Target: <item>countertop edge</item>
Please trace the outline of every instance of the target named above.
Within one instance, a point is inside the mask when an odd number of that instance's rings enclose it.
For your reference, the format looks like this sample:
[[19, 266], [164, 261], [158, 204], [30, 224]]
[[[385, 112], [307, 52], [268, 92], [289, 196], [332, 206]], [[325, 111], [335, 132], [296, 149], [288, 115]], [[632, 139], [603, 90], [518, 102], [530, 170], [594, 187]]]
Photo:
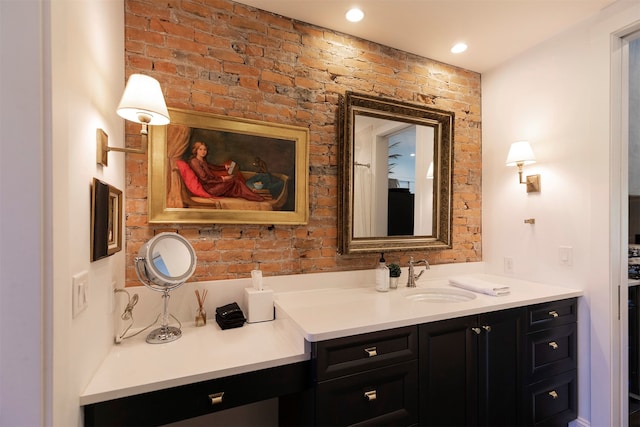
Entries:
[[126, 397], [152, 392], [159, 391], [164, 389], [182, 386], [250, 372], [307, 361], [311, 358], [309, 352], [297, 355], [248, 365], [244, 365], [231, 368], [206, 372], [200, 374], [150, 383], [108, 391], [84, 394], [79, 397], [80, 406], [83, 406]]
[[[215, 358], [204, 360], [211, 365], [199, 366], [195, 369], [178, 370], [165, 376], [155, 375], [149, 366], [142, 376], [133, 380], [123, 374], [115, 379], [112, 374], [122, 367], [131, 369], [140, 358], [145, 356], [146, 343], [126, 349], [114, 347], [79, 398], [79, 404], [82, 406], [161, 390], [305, 361], [310, 359], [308, 343], [461, 317], [584, 296], [583, 290], [523, 282], [519, 285], [514, 281], [514, 286], [526, 286], [528, 290], [522, 297], [491, 297], [483, 296], [478, 305], [469, 304], [445, 309], [420, 312], [402, 312], [380, 317], [368, 316], [349, 318], [350, 310], [345, 310], [347, 316], [317, 327], [318, 321], [304, 320], [309, 311], [297, 304], [282, 304], [275, 295], [276, 319], [272, 322], [266, 322], [224, 334], [217, 330], [194, 328], [201, 334], [212, 334], [194, 341], [182, 348], [189, 352], [192, 346], [213, 346], [223, 344], [226, 352], [217, 359], [226, 363], [215, 362]], [[266, 358], [262, 355], [253, 356], [239, 362], [234, 356], [252, 350], [256, 343], [265, 340], [273, 350]], [[368, 292], [368, 302], [379, 301], [376, 291], [362, 287], [355, 291], [358, 298]], [[170, 364], [189, 362], [174, 352], [170, 357]], [[344, 288], [327, 291], [330, 298], [336, 292], [344, 292]], [[537, 289], [528, 285], [541, 285]], [[348, 319], [343, 325], [338, 321]], [[293, 291], [281, 294], [297, 294]], [[298, 296], [287, 297], [294, 300]]]
[[[114, 345], [83, 392], [79, 396], [79, 402], [81, 406], [221, 378], [310, 360], [310, 354], [304, 343], [304, 339], [296, 330], [293, 323], [285, 319], [276, 319], [269, 322], [246, 324], [241, 328], [222, 330], [216, 325], [202, 327], [188, 326], [183, 327], [183, 334], [180, 340], [163, 344], [146, 344], [144, 335], [137, 336], [125, 343]], [[264, 346], [265, 352], [255, 352], [255, 346]], [[153, 363], [147, 363], [140, 367], [140, 361], [148, 360], [154, 358]]]
[[300, 325], [296, 325], [307, 342], [316, 342], [366, 333], [374, 332], [402, 327], [410, 326], [473, 315], [532, 305], [583, 296], [583, 292], [579, 290], [573, 290], [559, 295], [547, 296], [530, 299], [523, 301], [513, 301], [502, 304], [499, 303], [490, 307], [485, 306], [472, 308], [459, 311], [453, 314], [451, 312], [400, 319], [393, 321], [361, 326], [328, 332], [320, 332], [316, 333], [305, 331]]

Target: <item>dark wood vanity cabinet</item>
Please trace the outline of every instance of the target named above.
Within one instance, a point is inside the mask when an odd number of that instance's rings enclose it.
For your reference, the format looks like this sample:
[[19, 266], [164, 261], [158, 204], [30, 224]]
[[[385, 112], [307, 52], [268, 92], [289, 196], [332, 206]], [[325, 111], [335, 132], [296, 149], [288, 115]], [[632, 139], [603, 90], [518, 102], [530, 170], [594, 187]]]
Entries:
[[530, 306], [527, 309], [525, 356], [525, 385], [523, 396], [524, 423], [528, 425], [563, 426], [577, 417], [577, 300], [574, 298]]
[[311, 361], [262, 370], [85, 406], [85, 425], [160, 425], [274, 397], [279, 397], [279, 421], [282, 426], [518, 426], [565, 425], [577, 417], [577, 298], [552, 302], [310, 343]]
[[417, 336], [417, 327], [411, 326], [315, 343], [312, 347], [312, 360], [316, 362], [315, 379], [317, 383], [315, 420], [317, 425], [327, 426], [334, 425], [355, 425], [364, 426], [391, 425], [402, 426], [417, 425], [418, 417], [417, 359], [418, 355]]
[[309, 388], [308, 372], [310, 371], [310, 361], [297, 363], [174, 387], [166, 389], [95, 403], [84, 406], [84, 426], [111, 426], [126, 427], [159, 426], [204, 415], [247, 404], [290, 394], [298, 393]]
[[628, 339], [629, 343], [628, 347], [629, 373], [629, 393], [636, 401], [640, 395], [640, 313], [639, 309], [640, 301], [640, 286], [629, 286], [628, 291]]
[[420, 417], [420, 424], [426, 426], [520, 426], [522, 417], [520, 399], [522, 382], [521, 367], [523, 360], [522, 354], [524, 307], [448, 320], [419, 325]]
[[281, 417], [282, 425], [363, 426], [387, 425], [402, 426], [513, 426], [564, 425], [577, 417], [577, 311], [577, 298], [439, 321], [408, 327], [312, 343], [313, 386], [304, 393], [281, 398]]
[[315, 386], [305, 393], [280, 399], [281, 425], [356, 426], [409, 426], [418, 425], [418, 355], [417, 326], [411, 326], [312, 343], [312, 375]]

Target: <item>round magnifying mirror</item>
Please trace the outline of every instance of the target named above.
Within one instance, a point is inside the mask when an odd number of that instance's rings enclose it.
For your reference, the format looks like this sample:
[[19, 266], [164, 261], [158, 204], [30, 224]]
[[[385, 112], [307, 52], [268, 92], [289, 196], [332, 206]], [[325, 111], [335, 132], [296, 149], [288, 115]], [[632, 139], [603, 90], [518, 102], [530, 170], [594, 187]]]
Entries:
[[169, 342], [180, 338], [182, 329], [168, 326], [168, 307], [169, 291], [183, 284], [193, 275], [196, 267], [196, 256], [193, 248], [186, 238], [176, 233], [159, 233], [141, 247], [135, 260], [136, 271], [140, 281], [148, 287], [157, 291], [163, 292], [163, 310], [161, 327], [151, 332], [147, 337], [147, 343], [160, 343]]
[[142, 246], [138, 253], [138, 259], [144, 260], [143, 266], [146, 279], [152, 283], [145, 283], [146, 285], [159, 287], [162, 290], [179, 286], [189, 279], [194, 272], [196, 267], [196, 257], [194, 249], [188, 241], [181, 235], [174, 233], [162, 233], [155, 236]]

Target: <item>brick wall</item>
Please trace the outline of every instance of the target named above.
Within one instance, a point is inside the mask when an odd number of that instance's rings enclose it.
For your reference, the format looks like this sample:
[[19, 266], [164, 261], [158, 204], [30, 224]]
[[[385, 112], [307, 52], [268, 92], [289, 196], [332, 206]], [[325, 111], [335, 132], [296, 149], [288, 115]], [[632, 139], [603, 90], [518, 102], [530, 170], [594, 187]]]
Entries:
[[[125, 0], [125, 48], [126, 74], [139, 73], [151, 75], [160, 81], [168, 106], [306, 127], [310, 129], [310, 221], [306, 226], [224, 225], [148, 225], [147, 220], [147, 156], [127, 154], [126, 220], [127, 285], [138, 284], [133, 268], [133, 258], [142, 244], [159, 231], [178, 231], [191, 241], [198, 254], [198, 265], [193, 281], [247, 277], [258, 261], [265, 275], [288, 274], [373, 268], [378, 258], [376, 254], [347, 256], [337, 254], [337, 160], [336, 116], [338, 96], [348, 90], [422, 104], [455, 112], [453, 207], [453, 248], [448, 250], [388, 253], [386, 259], [406, 265], [409, 256], [428, 259], [432, 264], [481, 261], [481, 99], [479, 74], [336, 32], [289, 19], [226, 0], [165, 0]], [[127, 124], [126, 145], [139, 145], [138, 127]]]

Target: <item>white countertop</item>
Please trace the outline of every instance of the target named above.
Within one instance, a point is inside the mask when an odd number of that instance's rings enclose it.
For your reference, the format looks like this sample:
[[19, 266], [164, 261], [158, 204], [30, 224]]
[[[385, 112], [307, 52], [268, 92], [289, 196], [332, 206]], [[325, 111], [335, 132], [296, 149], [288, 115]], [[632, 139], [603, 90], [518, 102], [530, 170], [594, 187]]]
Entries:
[[309, 288], [275, 292], [276, 320], [269, 322], [246, 324], [242, 327], [222, 331], [212, 318], [204, 327], [185, 326], [181, 339], [166, 344], [146, 344], [146, 331], [113, 347], [80, 397], [80, 405], [84, 405], [228, 376], [308, 360], [311, 356], [304, 340], [311, 342], [399, 327], [568, 298], [582, 296], [582, 290], [552, 286], [502, 277], [477, 274], [473, 275], [501, 286], [510, 285], [511, 295], [496, 297], [478, 293], [472, 301], [437, 303], [411, 300], [405, 296], [429, 288], [450, 286], [447, 279], [419, 280], [417, 288], [406, 288], [402, 282], [397, 289], [383, 293], [375, 291], [374, 286], [365, 285]]
[[114, 346], [81, 396], [80, 406], [157, 390], [279, 366], [306, 360], [310, 358], [303, 339], [286, 319], [245, 325], [239, 328], [221, 330], [213, 319], [209, 319], [206, 325], [201, 327], [189, 326], [182, 328], [182, 337], [175, 341], [161, 344], [146, 344], [147, 331]]
[[504, 277], [476, 274], [472, 276], [503, 286], [509, 286], [511, 290], [510, 296], [493, 296], [477, 293], [475, 299], [463, 302], [439, 302], [417, 301], [407, 298], [408, 294], [419, 293], [421, 289], [432, 288], [445, 288], [458, 289], [450, 285], [447, 279], [420, 280], [416, 288], [407, 288], [403, 283], [399, 284], [397, 289], [386, 292], [377, 292], [373, 286], [363, 287], [321, 289], [282, 293], [276, 296], [276, 317], [289, 317], [307, 341], [312, 342], [400, 327], [527, 305], [580, 296], [584, 293], [580, 290], [547, 285]]

